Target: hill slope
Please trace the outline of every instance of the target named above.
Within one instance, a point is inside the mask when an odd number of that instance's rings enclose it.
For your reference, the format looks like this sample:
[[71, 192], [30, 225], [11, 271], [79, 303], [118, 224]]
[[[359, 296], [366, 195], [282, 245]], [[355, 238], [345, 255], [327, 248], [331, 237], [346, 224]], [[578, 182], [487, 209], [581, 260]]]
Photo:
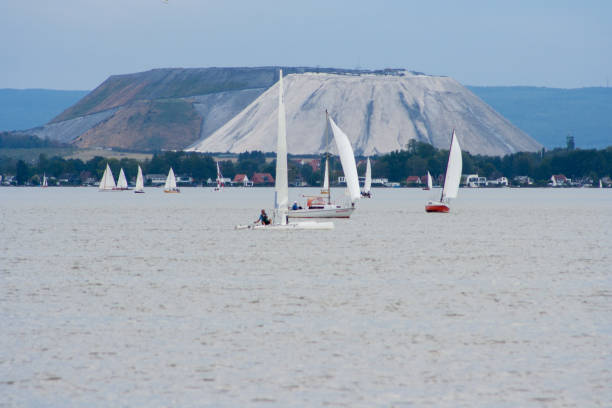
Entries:
[[479, 87], [469, 86], [468, 88], [517, 126], [548, 148], [565, 146], [566, 137], [569, 133], [575, 137], [576, 146], [583, 148], [602, 148], [612, 145], [612, 88], [595, 88], [561, 89], [534, 87]]
[[[108, 147], [140, 150], [181, 149], [193, 146], [200, 150], [238, 151], [242, 149], [274, 150], [275, 143], [270, 143], [270, 137], [275, 137], [274, 112], [276, 108], [270, 96], [278, 77], [278, 68], [274, 67], [242, 68], [160, 69], [135, 74], [112, 76], [89, 94], [45, 126], [30, 130], [32, 134], [85, 147]], [[409, 140], [415, 139], [431, 143], [438, 147], [446, 147], [451, 129], [457, 126], [464, 148], [474, 153], [499, 154], [538, 149], [540, 145], [494, 111], [471, 92], [450, 78], [429, 76], [401, 70], [363, 71], [293, 67], [283, 69], [288, 78], [287, 107], [291, 115], [288, 119], [290, 137], [289, 148], [291, 153], [316, 153], [323, 149], [323, 109], [328, 108], [353, 139], [357, 152], [369, 154], [403, 148]]]
[[[294, 154], [309, 154], [324, 152], [326, 147], [324, 110], [328, 109], [332, 116], [348, 135], [356, 154], [371, 155], [404, 148], [411, 139], [429, 143], [438, 148], [448, 148], [451, 129], [456, 128], [464, 150], [478, 154], [501, 155], [518, 151], [536, 151], [540, 145], [451, 78], [411, 74], [406, 72], [399, 75], [348, 75], [309, 73], [287, 75], [285, 83], [285, 102], [287, 111], [288, 151]], [[269, 89], [235, 117], [215, 132], [192, 146], [189, 150], [238, 153], [247, 150], [273, 151], [275, 146], [278, 86]]]

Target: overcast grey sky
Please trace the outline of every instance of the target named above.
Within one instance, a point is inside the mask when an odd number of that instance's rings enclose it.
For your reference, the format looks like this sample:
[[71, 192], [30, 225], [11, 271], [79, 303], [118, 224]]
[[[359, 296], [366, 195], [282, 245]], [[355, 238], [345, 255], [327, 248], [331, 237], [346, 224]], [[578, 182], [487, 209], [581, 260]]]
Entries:
[[337, 0], [235, 0], [219, 1], [197, 0], [85, 0], [1, 0], [0, 8], [0, 88], [92, 89], [112, 74], [129, 73], [164, 67], [251, 66], [271, 65], [379, 68], [400, 67], [432, 74], [451, 76], [466, 85], [527, 85], [569, 88], [606, 85], [606, 80], [612, 81], [612, 0], [569, 1], [563, 0], [462, 1], [410, 0], [385, 1]]

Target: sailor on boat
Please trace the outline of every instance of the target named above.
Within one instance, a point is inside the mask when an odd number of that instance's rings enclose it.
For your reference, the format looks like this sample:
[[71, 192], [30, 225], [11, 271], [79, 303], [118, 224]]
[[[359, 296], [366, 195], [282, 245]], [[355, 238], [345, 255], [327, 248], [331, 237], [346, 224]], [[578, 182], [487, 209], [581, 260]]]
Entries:
[[271, 221], [266, 213], [264, 209], [262, 209], [259, 217], [258, 220], [257, 220], [253, 223], [256, 224], [261, 222], [262, 225], [270, 225]]

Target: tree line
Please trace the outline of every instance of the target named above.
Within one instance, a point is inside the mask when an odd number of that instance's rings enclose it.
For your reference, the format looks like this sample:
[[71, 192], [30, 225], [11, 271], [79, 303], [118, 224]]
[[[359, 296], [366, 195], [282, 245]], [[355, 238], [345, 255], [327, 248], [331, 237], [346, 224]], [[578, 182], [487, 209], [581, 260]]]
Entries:
[[[100, 179], [108, 162], [115, 176], [122, 167], [128, 180], [135, 178], [139, 164], [145, 174], [166, 174], [171, 166], [178, 175], [192, 176], [196, 184], [216, 179], [216, 164], [213, 155], [189, 152], [160, 152], [142, 161], [131, 158], [113, 158], [95, 157], [87, 161], [39, 155], [38, 159], [30, 162], [0, 156], [0, 174], [15, 175], [18, 184], [36, 183], [43, 174], [56, 178], [72, 176], [74, 184], [78, 184], [86, 177]], [[504, 176], [511, 180], [516, 176], [528, 176], [538, 184], [546, 184], [553, 174], [562, 174], [571, 179], [589, 178], [593, 181], [612, 175], [612, 146], [605, 149], [580, 149], [560, 148], [549, 151], [531, 152], [521, 152], [501, 157], [474, 155], [463, 151], [463, 174], [477, 174], [492, 179]], [[373, 157], [373, 178], [386, 178], [390, 181], [404, 182], [408, 176], [422, 176], [428, 171], [435, 177], [443, 175], [446, 168], [448, 151], [436, 149], [429, 144], [412, 141], [404, 149]], [[232, 178], [237, 174], [246, 174], [250, 179], [255, 172], [269, 173], [275, 178], [275, 165], [274, 154], [253, 151], [242, 153], [237, 156], [218, 159], [223, 177]], [[297, 160], [291, 156], [288, 167], [290, 182], [302, 181], [310, 185], [321, 185], [323, 166], [311, 165], [312, 160], [324, 163], [325, 157], [316, 155]], [[330, 172], [332, 181], [343, 175], [339, 159], [332, 157]], [[360, 176], [365, 174], [364, 158], [358, 158]]]

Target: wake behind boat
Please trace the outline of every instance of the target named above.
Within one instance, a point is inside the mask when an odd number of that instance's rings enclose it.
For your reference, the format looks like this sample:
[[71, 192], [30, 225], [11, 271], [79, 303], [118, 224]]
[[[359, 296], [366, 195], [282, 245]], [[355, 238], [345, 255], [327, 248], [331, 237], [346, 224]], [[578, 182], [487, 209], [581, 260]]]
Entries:
[[445, 178], [444, 185], [441, 195], [440, 201], [429, 201], [425, 208], [426, 212], [437, 212], [448, 213], [450, 209], [448, 205], [450, 198], [456, 198], [458, 193], [462, 169], [462, 158], [461, 151], [454, 129], [451, 138], [451, 142]]
[[237, 225], [235, 229], [242, 230], [246, 229], [261, 230], [329, 230], [334, 228], [334, 224], [330, 222], [288, 222], [288, 177], [287, 154], [286, 129], [286, 122], [283, 92], [282, 70], [280, 70], [279, 78], [278, 123], [277, 150], [276, 165], [275, 194], [275, 208], [273, 217], [270, 221], [263, 210], [259, 221], [254, 224], [246, 225]]

